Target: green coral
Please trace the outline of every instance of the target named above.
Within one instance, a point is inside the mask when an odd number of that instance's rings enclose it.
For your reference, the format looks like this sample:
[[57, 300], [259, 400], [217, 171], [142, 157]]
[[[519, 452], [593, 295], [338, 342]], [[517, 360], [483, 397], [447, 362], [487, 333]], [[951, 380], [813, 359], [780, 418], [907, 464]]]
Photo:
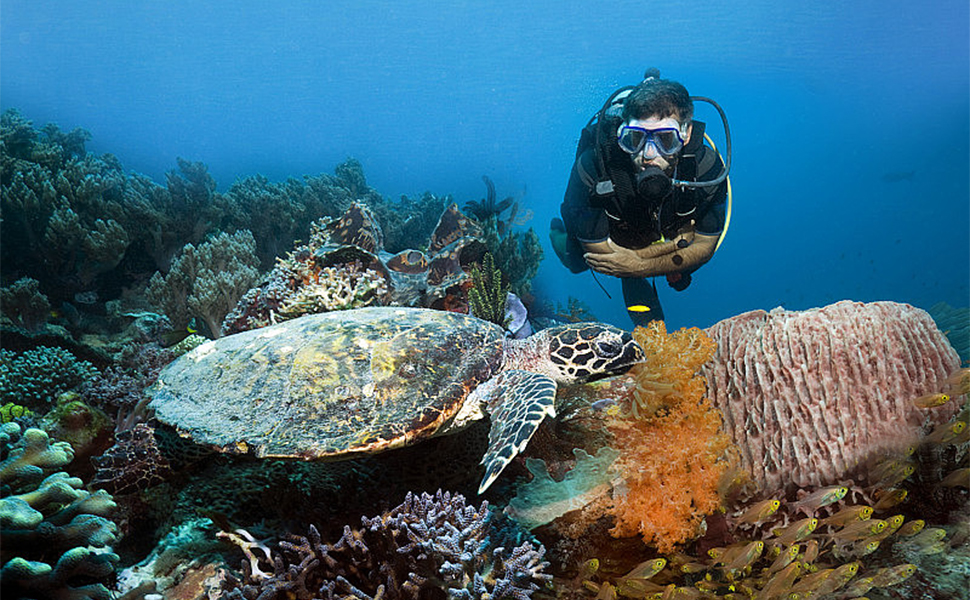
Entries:
[[16, 399], [20, 403], [36, 411], [43, 411], [50, 407], [59, 395], [76, 387], [95, 376], [99, 372], [91, 363], [78, 359], [68, 351], [57, 347], [42, 347], [20, 353], [0, 349], [0, 397], [7, 399]]
[[494, 257], [496, 265], [509, 279], [509, 287], [512, 292], [521, 297], [526, 297], [531, 293], [532, 281], [536, 275], [544, 255], [538, 235], [532, 227], [525, 232], [513, 232], [508, 228], [504, 236], [500, 236], [494, 218], [486, 221], [483, 227], [485, 234], [485, 243], [488, 250]]
[[117, 526], [106, 518], [117, 508], [110, 495], [102, 491], [92, 493], [85, 490], [82, 481], [58, 470], [70, 463], [75, 455], [69, 443], [52, 441], [42, 429], [28, 429], [24, 433], [16, 423], [0, 425], [0, 533], [4, 541], [0, 554], [0, 593], [5, 597], [95, 599], [110, 598], [109, 590], [102, 582], [111, 576], [119, 559], [109, 548], [117, 540]]
[[505, 327], [508, 321], [505, 308], [508, 295], [509, 286], [503, 274], [495, 265], [493, 258], [490, 253], [485, 253], [481, 265], [476, 264], [472, 270], [472, 286], [468, 291], [469, 306], [473, 315], [479, 318]]
[[157, 273], [153, 276], [146, 291], [149, 300], [167, 316], [176, 329], [185, 329], [193, 317], [201, 319], [214, 337], [219, 337], [223, 319], [236, 305], [240, 299], [257, 281], [259, 260], [255, 252], [255, 241], [250, 231], [240, 231], [233, 234], [222, 233], [197, 247], [191, 244], [186, 245], [165, 276]]

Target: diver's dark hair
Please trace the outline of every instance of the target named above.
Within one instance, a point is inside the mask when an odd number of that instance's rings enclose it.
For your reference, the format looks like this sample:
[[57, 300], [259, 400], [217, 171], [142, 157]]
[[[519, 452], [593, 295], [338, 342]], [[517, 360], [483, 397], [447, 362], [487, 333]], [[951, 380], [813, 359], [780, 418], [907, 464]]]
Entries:
[[693, 103], [687, 90], [683, 85], [673, 80], [661, 79], [656, 69], [647, 70], [646, 79], [636, 86], [624, 102], [624, 109], [622, 115], [624, 121], [632, 119], [644, 119], [654, 116], [661, 118], [674, 117], [682, 124], [691, 121], [693, 114]]

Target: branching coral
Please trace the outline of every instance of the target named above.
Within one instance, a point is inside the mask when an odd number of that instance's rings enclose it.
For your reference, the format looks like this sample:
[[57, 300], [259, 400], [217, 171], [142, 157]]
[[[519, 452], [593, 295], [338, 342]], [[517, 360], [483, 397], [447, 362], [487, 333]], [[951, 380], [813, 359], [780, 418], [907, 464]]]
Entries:
[[193, 317], [197, 317], [204, 322], [213, 336], [221, 336], [223, 319], [236, 305], [240, 299], [256, 282], [258, 275], [257, 268], [259, 261], [255, 253], [255, 241], [249, 231], [240, 231], [233, 234], [222, 233], [197, 247], [187, 244], [165, 277], [156, 272], [149, 283], [146, 293], [151, 301], [163, 311], [177, 329], [184, 329]]
[[51, 407], [60, 394], [80, 385], [97, 375], [98, 371], [91, 363], [78, 359], [68, 351], [58, 347], [40, 347], [21, 353], [0, 349], [0, 397], [7, 399], [15, 399], [33, 410], [42, 412]]
[[361, 529], [344, 528], [343, 535], [334, 545], [323, 543], [317, 529], [311, 526], [308, 537], [292, 536], [290, 542], [280, 542], [280, 551], [272, 552], [237, 533], [227, 536], [242, 547], [248, 558], [243, 564], [246, 582], [232, 582], [230, 598], [264, 599], [281, 598], [373, 599], [380, 598], [389, 600], [437, 597], [467, 600], [503, 599], [526, 600], [552, 577], [543, 572], [547, 564], [543, 560], [544, 549], [527, 541], [511, 549], [493, 525], [487, 502], [477, 509], [466, 504], [463, 496], [439, 492], [434, 496], [409, 494], [401, 505], [378, 517], [362, 518]]
[[640, 535], [645, 542], [651, 543], [663, 552], [696, 536], [704, 517], [719, 508], [717, 484], [727, 467], [724, 457], [730, 439], [719, 432], [721, 416], [704, 397], [705, 381], [697, 373], [714, 352], [714, 342], [696, 327], [668, 335], [662, 322], [654, 322], [645, 328], [637, 328], [633, 336], [644, 350], [647, 360], [631, 369], [632, 387], [629, 394], [621, 396], [606, 423], [614, 439], [609, 444], [621, 453], [613, 466], [624, 482], [614, 489], [612, 514], [617, 521], [611, 533], [618, 537]]
[[103, 491], [92, 493], [85, 491], [81, 480], [58, 470], [70, 463], [74, 456], [69, 443], [54, 442], [41, 430], [29, 429], [22, 433], [18, 424], [8, 423], [0, 427], [0, 486], [3, 496], [0, 500], [0, 530], [3, 540], [0, 574], [0, 592], [6, 597], [85, 599], [106, 599], [111, 596], [103, 583], [112, 573], [119, 558], [109, 550], [116, 539], [117, 526], [106, 518], [115, 507], [112, 497]]

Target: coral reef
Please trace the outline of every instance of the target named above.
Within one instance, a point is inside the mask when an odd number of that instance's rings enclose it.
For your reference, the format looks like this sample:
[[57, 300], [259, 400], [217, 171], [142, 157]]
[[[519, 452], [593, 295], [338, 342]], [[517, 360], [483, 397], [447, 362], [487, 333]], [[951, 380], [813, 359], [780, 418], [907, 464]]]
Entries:
[[59, 395], [76, 387], [95, 376], [99, 372], [91, 363], [78, 359], [71, 353], [61, 348], [43, 346], [19, 354], [8, 350], [0, 350], [0, 396], [6, 400], [14, 400], [35, 412], [44, 412], [53, 406]]
[[510, 290], [518, 296], [528, 298], [531, 291], [531, 283], [544, 256], [538, 236], [531, 227], [526, 233], [513, 232], [513, 226], [522, 226], [532, 218], [532, 212], [528, 210], [519, 214], [520, 203], [512, 197], [507, 197], [500, 201], [496, 201], [497, 197], [494, 184], [487, 176], [482, 176], [487, 189], [486, 199], [477, 201], [470, 201], [465, 204], [465, 210], [472, 214], [484, 232], [484, 242], [499, 269], [508, 279]]
[[742, 465], [764, 493], [837, 483], [851, 476], [867, 478], [865, 470], [887, 453], [898, 452], [913, 444], [926, 425], [947, 421], [957, 409], [954, 402], [926, 410], [917, 408], [912, 402], [922, 395], [942, 391], [948, 376], [960, 366], [958, 356], [926, 312], [908, 305], [889, 302], [861, 303], [844, 301], [825, 307], [796, 313], [778, 308], [770, 312], [753, 311], [719, 322], [707, 331], [719, 346], [712, 361], [704, 367], [712, 402], [723, 411], [725, 430], [740, 448]]
[[521, 486], [505, 512], [533, 527], [552, 520], [552, 531], [562, 538], [589, 540], [599, 535], [627, 538], [639, 537], [643, 543], [666, 553], [702, 535], [705, 517], [720, 509], [719, 483], [730, 464], [728, 459], [729, 439], [719, 431], [721, 416], [704, 397], [705, 383], [698, 370], [714, 351], [712, 340], [696, 327], [668, 334], [661, 321], [634, 330], [634, 337], [644, 351], [647, 361], [634, 366], [627, 375], [598, 385], [584, 402], [592, 403], [585, 418], [578, 416], [582, 411], [564, 406], [562, 413], [577, 412], [572, 421], [583, 421], [584, 439], [605, 439], [606, 446], [598, 449], [593, 458], [585, 452], [576, 452], [575, 464], [559, 482], [551, 480], [543, 465], [531, 459], [526, 462], [534, 481]]
[[321, 175], [313, 177], [304, 177], [302, 181], [292, 178], [280, 183], [272, 183], [260, 174], [235, 182], [223, 196], [217, 198], [223, 211], [223, 227], [228, 230], [250, 229], [256, 241], [256, 252], [259, 257], [261, 270], [269, 270], [280, 256], [290, 249], [298, 239], [309, 239], [310, 224], [322, 217], [339, 215], [348, 209], [355, 200], [374, 206], [384, 203], [382, 197], [374, 190], [367, 186], [360, 163], [354, 159], [349, 159], [335, 167], [335, 175]]
[[439, 492], [434, 496], [409, 494], [401, 505], [377, 517], [361, 519], [362, 525], [357, 531], [346, 525], [341, 538], [333, 544], [324, 543], [316, 528], [311, 525], [308, 537], [292, 536], [274, 551], [257, 542], [242, 531], [222, 535], [241, 547], [248, 558], [242, 564], [245, 575], [242, 581], [234, 579], [225, 587], [232, 592], [226, 597], [268, 600], [272, 598], [411, 599], [435, 597], [475, 600], [528, 599], [552, 577], [545, 573], [544, 548], [525, 542], [513, 548], [492, 522], [492, 515], [486, 502], [477, 509], [466, 504], [464, 496]]
[[38, 281], [27, 276], [18, 280], [9, 286], [0, 289], [0, 309], [4, 318], [8, 319], [15, 326], [23, 328], [29, 331], [36, 331], [46, 323], [51, 312], [51, 306], [46, 295], [41, 292]]
[[213, 338], [221, 336], [223, 319], [236, 305], [242, 296], [256, 283], [258, 276], [257, 268], [259, 261], [255, 253], [255, 241], [248, 229], [231, 234], [222, 233], [196, 247], [188, 243], [174, 262], [166, 275], [156, 273], [149, 282], [146, 294], [151, 302], [167, 316], [176, 329], [185, 329], [193, 317], [203, 320]]
[[299, 246], [278, 262], [263, 284], [247, 292], [223, 322], [223, 333], [228, 334], [265, 326], [274, 322], [303, 315], [373, 305], [400, 305], [466, 309], [465, 286], [469, 280], [466, 269], [481, 258], [485, 246], [477, 239], [481, 231], [452, 205], [440, 216], [437, 226], [427, 244], [428, 254], [417, 250], [405, 250], [393, 255], [384, 251], [384, 234], [372, 211], [365, 205], [354, 202], [339, 219], [324, 219], [314, 224], [308, 244]]
[[89, 493], [83, 489], [82, 481], [58, 470], [70, 463], [74, 456], [71, 446], [64, 442], [54, 442], [42, 430], [30, 429], [23, 432], [16, 423], [0, 425], [0, 531], [3, 541], [0, 574], [0, 592], [6, 597], [101, 599], [111, 598], [103, 582], [113, 573], [118, 557], [109, 548], [116, 540], [116, 526], [106, 518], [116, 507], [111, 496], [104, 492]]
[[40, 281], [46, 294], [57, 293], [56, 304], [79, 293], [91, 291], [97, 277], [115, 269], [122, 260], [129, 245], [144, 233], [138, 226], [152, 220], [153, 209], [147, 198], [139, 193], [139, 185], [125, 174], [117, 160], [108, 154], [98, 158], [85, 154], [84, 145], [91, 135], [79, 128], [65, 135], [53, 124], [38, 132], [16, 110], [7, 110], [0, 119], [0, 151], [3, 223], [0, 227], [5, 247], [18, 248], [18, 252], [4, 257], [4, 271], [17, 277], [28, 276]]

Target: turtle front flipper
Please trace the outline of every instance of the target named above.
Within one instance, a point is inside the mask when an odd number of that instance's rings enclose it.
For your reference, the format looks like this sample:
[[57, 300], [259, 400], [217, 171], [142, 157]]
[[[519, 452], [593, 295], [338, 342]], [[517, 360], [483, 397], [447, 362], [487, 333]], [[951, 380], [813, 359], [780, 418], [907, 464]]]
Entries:
[[557, 387], [555, 380], [548, 376], [522, 370], [509, 370], [501, 373], [490, 381], [484, 399], [491, 417], [491, 427], [489, 437], [489, 446], [481, 462], [485, 467], [485, 475], [478, 491], [479, 495], [484, 492], [518, 453], [523, 451], [545, 416], [555, 417], [554, 401]]

